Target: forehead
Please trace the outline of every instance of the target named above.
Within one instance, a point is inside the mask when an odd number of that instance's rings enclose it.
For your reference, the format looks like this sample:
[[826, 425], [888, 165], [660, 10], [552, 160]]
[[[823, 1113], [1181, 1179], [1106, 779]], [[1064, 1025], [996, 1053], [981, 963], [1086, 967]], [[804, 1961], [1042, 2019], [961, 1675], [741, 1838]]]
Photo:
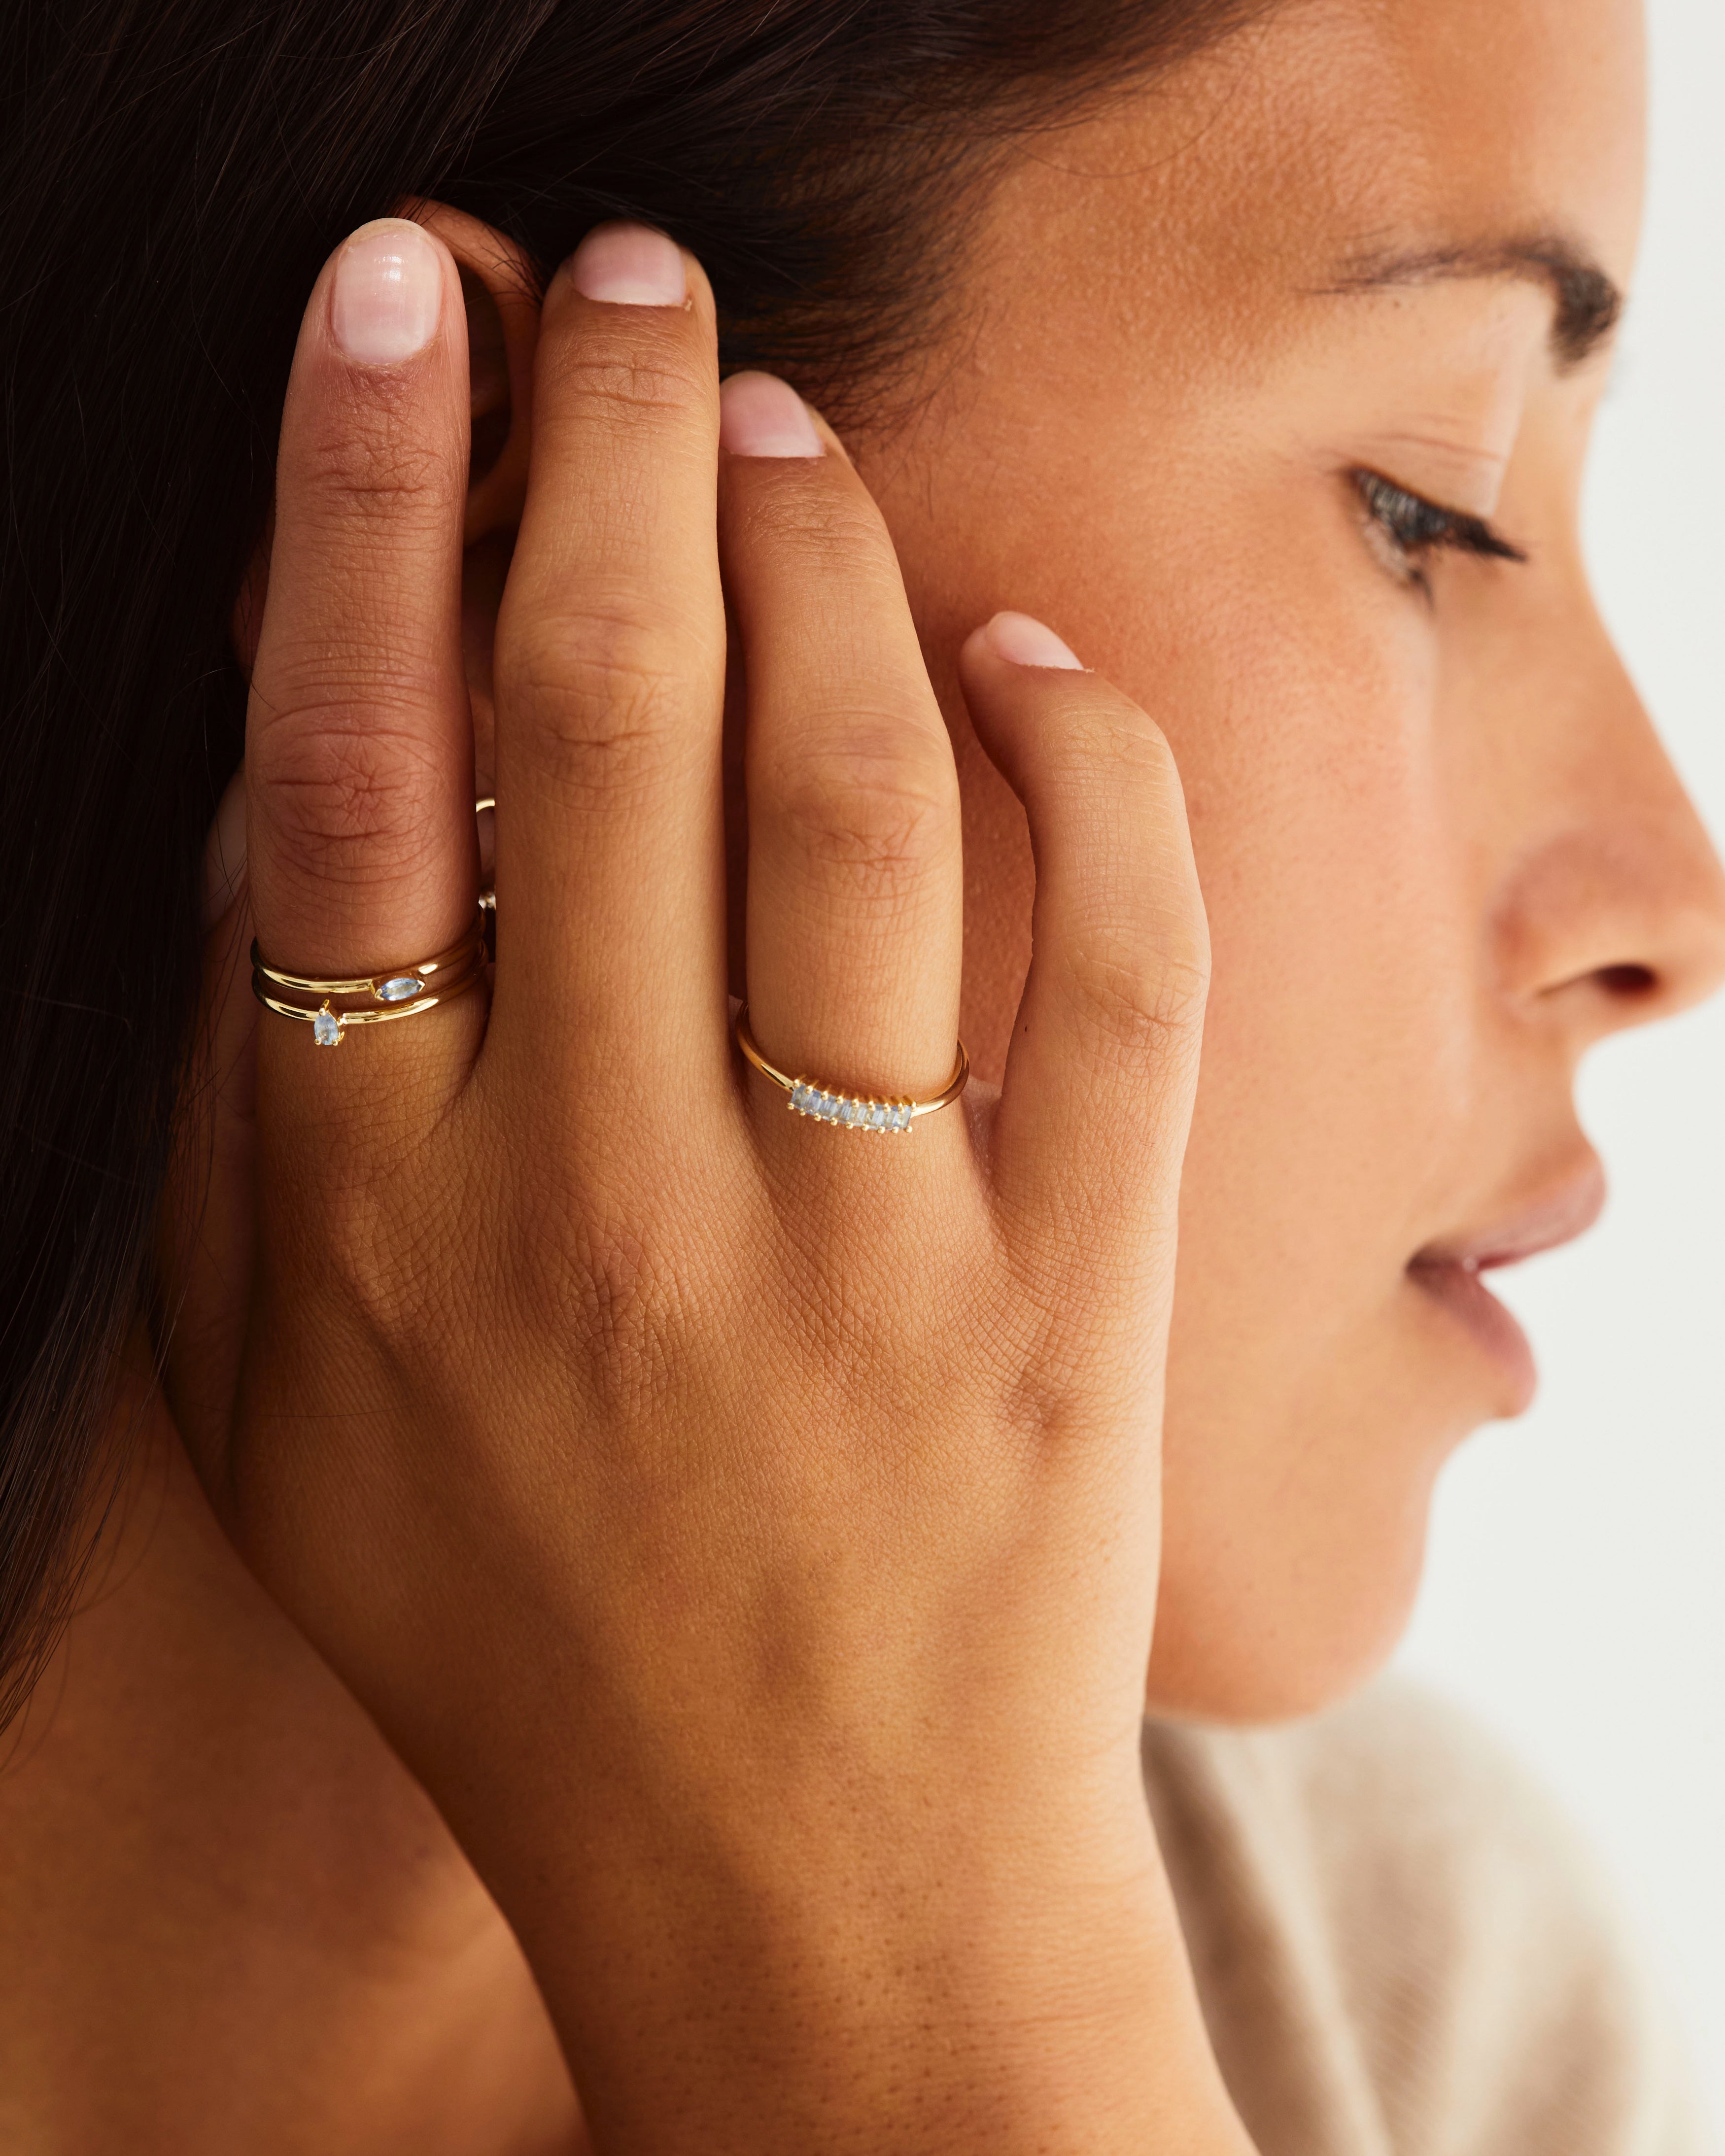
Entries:
[[1620, 285], [1628, 279], [1639, 228], [1644, 153], [1641, 0], [1276, 0], [1259, 22], [1192, 63], [1045, 141], [1011, 175], [1000, 204], [1050, 279], [1086, 275], [1077, 259], [1101, 249], [1147, 297], [1180, 285], [1224, 340], [1230, 312], [1262, 329], [1266, 281], [1291, 292], [1330, 290], [1389, 256], [1440, 256], [1555, 236], [1595, 258]]

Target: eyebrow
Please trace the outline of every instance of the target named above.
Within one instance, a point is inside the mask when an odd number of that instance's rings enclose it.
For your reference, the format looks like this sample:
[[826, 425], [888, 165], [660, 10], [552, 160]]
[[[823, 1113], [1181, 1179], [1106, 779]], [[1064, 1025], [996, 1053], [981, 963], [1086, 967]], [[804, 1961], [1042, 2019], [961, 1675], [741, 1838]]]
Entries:
[[1336, 284], [1326, 289], [1337, 293], [1357, 293], [1472, 278], [1508, 277], [1543, 285], [1554, 300], [1552, 347], [1564, 368], [1578, 367], [1609, 340], [1623, 313], [1625, 295], [1584, 247], [1558, 234], [1537, 234], [1524, 238], [1361, 255], [1348, 264]]

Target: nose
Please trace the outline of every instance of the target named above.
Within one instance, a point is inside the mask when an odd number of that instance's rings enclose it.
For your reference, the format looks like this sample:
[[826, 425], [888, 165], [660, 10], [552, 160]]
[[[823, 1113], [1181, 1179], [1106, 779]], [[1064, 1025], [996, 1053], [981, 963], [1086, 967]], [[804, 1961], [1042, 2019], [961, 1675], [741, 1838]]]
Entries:
[[1524, 805], [1531, 829], [1501, 888], [1493, 922], [1500, 989], [1522, 1014], [1558, 1024], [1578, 1052], [1608, 1034], [1676, 1012], [1707, 998], [1725, 981], [1725, 870], [1589, 600], [1578, 634], [1563, 642], [1563, 684], [1545, 683], [1543, 769]]

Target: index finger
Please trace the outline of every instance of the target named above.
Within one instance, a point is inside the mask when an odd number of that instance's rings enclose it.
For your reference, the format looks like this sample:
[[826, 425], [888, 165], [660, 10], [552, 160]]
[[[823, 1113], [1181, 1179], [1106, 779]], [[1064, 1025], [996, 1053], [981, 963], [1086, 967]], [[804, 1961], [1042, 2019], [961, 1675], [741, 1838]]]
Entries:
[[477, 869], [472, 811], [472, 747], [459, 639], [461, 543], [468, 458], [467, 351], [458, 270], [442, 244], [407, 219], [383, 219], [359, 228], [326, 264], [306, 309], [284, 410], [269, 583], [248, 716], [248, 873], [260, 947], [271, 964], [305, 974], [342, 975], [409, 965], [454, 943], [475, 916]]

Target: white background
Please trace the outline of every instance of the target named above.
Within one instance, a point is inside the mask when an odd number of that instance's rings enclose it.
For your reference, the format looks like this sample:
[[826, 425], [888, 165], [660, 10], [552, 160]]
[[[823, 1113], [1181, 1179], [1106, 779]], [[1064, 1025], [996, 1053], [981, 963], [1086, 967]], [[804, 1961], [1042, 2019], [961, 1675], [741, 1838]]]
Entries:
[[[1451, 1466], [1440, 1491], [1427, 1582], [1401, 1661], [1481, 1711], [1554, 1785], [1600, 1848], [1685, 2022], [1722, 2141], [1725, 2143], [1725, 1004], [1598, 1050], [1581, 1083], [1583, 1115], [1610, 1169], [1615, 1196], [1603, 1226], [1582, 1245], [1529, 1265], [1502, 1283], [1532, 1333], [1545, 1377], [1540, 1404], [1523, 1424], [1484, 1431]], [[1719, 0], [1653, 0], [1652, 183], [1645, 254], [1594, 461], [1587, 512], [1589, 548], [1605, 614], [1717, 839], [1725, 840], [1725, 8]]]

